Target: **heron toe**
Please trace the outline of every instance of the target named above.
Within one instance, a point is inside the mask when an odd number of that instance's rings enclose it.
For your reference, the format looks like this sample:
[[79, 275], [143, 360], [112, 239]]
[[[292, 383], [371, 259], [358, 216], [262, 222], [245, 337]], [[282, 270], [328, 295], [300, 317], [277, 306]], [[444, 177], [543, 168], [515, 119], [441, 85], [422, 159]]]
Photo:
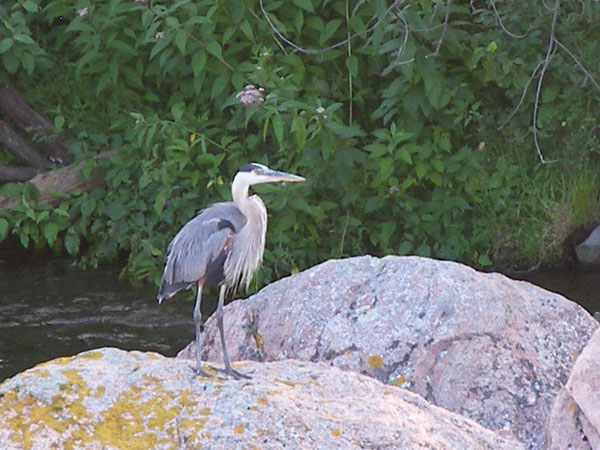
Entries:
[[252, 377], [248, 375], [242, 373], [234, 369], [230, 366], [222, 369], [212, 366], [210, 366], [211, 369], [229, 376], [235, 379], [252, 379]]

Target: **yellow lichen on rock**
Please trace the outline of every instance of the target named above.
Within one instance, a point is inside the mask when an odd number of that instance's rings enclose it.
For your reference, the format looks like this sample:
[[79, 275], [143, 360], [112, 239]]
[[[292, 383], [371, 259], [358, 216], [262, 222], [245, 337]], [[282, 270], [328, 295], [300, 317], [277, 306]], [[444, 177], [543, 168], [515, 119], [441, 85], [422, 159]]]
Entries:
[[103, 353], [99, 351], [87, 351], [76, 356], [76, 358], [95, 359], [100, 359], [104, 357]]
[[366, 362], [369, 367], [374, 369], [382, 367], [384, 363], [384, 361], [382, 357], [378, 355], [371, 355], [366, 358]]
[[290, 381], [292, 380], [287, 380], [277, 379], [277, 378], [273, 380], [276, 382], [282, 383], [291, 387], [294, 387], [300, 384], [301, 383]]

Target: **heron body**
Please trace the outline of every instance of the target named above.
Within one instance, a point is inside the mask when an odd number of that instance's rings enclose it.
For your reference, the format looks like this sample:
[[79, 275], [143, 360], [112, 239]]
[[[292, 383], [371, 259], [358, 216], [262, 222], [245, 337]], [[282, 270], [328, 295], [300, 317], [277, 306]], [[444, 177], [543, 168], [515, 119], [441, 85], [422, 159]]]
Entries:
[[259, 195], [248, 196], [249, 188], [253, 184], [283, 182], [302, 182], [305, 178], [282, 172], [274, 171], [261, 164], [251, 163], [241, 168], [236, 175], [232, 184], [232, 202], [216, 203], [206, 208], [183, 226], [168, 246], [158, 297], [159, 302], [172, 297], [179, 292], [197, 286], [198, 290], [194, 312], [194, 318], [196, 337], [196, 372], [203, 375], [210, 376], [201, 369], [201, 343], [202, 319], [200, 310], [202, 288], [221, 284], [217, 312], [217, 322], [221, 336], [225, 373], [238, 377], [243, 376], [231, 368], [226, 348], [223, 324], [223, 307], [225, 294], [228, 289], [235, 290], [241, 285], [248, 287], [254, 275], [261, 265], [264, 251], [267, 226], [267, 211]]

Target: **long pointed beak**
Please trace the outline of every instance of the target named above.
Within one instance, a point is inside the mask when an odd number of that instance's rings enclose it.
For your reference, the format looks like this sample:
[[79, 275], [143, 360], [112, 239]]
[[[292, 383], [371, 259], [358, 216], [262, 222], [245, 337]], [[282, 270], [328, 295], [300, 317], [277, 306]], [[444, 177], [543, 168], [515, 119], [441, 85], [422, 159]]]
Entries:
[[268, 177], [274, 182], [289, 182], [293, 183], [304, 182], [306, 179], [300, 176], [284, 172], [269, 169], [269, 170], [264, 173], [264, 176]]

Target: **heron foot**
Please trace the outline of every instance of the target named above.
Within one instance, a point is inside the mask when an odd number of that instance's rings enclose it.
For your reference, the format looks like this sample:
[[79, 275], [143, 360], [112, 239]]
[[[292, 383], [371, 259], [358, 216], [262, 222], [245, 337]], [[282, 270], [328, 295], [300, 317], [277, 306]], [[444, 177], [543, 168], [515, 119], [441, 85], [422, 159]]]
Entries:
[[194, 369], [195, 375], [202, 377], [209, 378], [219, 378], [214, 374], [212, 374], [205, 371], [200, 367], [197, 367]]
[[215, 371], [229, 376], [235, 379], [251, 379], [253, 378], [249, 376], [238, 371], [234, 369], [230, 366], [226, 366], [226, 367], [222, 369], [212, 366], [210, 366], [211, 369]]

